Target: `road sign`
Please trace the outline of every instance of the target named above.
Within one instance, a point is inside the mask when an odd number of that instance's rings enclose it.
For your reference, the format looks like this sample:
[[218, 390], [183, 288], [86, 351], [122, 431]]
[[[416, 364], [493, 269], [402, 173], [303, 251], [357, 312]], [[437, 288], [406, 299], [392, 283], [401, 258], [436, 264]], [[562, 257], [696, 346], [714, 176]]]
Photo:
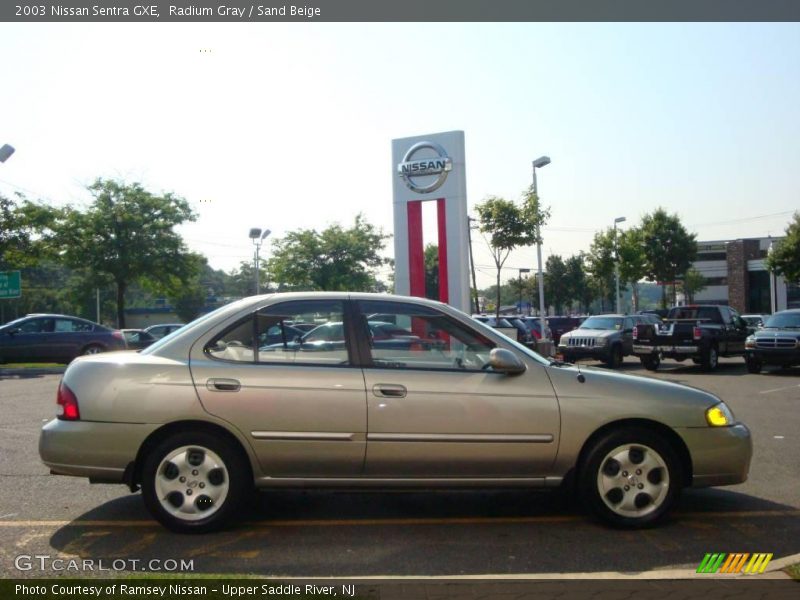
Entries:
[[6, 272], [0, 272], [0, 299], [20, 298], [21, 294], [21, 275], [20, 271], [8, 271]]

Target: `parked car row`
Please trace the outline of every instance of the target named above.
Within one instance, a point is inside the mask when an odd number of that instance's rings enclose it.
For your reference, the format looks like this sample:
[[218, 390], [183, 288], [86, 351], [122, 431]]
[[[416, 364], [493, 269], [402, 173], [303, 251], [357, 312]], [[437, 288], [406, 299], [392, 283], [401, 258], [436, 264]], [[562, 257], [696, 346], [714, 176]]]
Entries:
[[67, 364], [78, 356], [127, 349], [143, 349], [165, 335], [180, 328], [181, 324], [154, 325], [145, 329], [114, 329], [74, 316], [55, 314], [30, 314], [0, 326], [0, 363], [50, 362]]

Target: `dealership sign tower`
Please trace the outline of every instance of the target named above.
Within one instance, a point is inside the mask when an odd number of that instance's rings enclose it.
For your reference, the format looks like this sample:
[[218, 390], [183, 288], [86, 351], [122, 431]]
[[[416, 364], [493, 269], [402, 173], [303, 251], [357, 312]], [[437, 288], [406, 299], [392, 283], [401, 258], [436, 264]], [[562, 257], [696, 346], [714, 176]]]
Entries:
[[403, 295], [425, 297], [425, 274], [422, 217], [422, 202], [435, 201], [438, 227], [439, 300], [469, 313], [468, 217], [466, 198], [464, 131], [449, 132], [392, 140], [395, 261], [395, 293]]

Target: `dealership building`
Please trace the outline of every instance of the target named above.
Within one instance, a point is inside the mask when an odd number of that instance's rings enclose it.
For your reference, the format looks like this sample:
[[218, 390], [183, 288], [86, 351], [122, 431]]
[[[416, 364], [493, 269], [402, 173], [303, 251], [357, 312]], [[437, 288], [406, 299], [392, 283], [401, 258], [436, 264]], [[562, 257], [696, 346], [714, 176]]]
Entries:
[[775, 311], [790, 308], [800, 308], [800, 286], [786, 283], [783, 277], [771, 274], [766, 268], [765, 261], [772, 244], [779, 242], [783, 238], [751, 238], [721, 241], [706, 241], [697, 243], [697, 256], [693, 265], [706, 280], [706, 288], [695, 294], [693, 299], [695, 303], [728, 304], [743, 314], [758, 313], [768, 314]]

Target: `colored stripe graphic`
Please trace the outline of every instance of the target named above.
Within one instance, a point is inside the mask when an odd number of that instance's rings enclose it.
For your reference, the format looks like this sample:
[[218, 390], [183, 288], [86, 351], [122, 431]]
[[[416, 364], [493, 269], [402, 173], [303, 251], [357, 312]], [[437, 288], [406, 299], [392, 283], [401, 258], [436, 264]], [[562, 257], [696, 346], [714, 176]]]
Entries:
[[703, 559], [697, 569], [696, 573], [707, 574], [719, 573], [724, 574], [759, 574], [764, 573], [773, 555], [772, 553], [757, 553], [753, 554], [747, 553], [706, 553]]

